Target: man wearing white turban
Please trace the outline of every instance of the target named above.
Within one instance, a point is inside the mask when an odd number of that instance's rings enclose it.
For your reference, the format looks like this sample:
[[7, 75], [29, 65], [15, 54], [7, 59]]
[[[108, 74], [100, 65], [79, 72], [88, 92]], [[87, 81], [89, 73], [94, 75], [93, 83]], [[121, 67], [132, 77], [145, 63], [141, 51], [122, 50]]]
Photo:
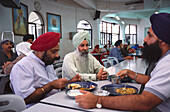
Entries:
[[76, 49], [75, 51], [70, 53], [65, 56], [62, 69], [62, 77], [68, 79], [69, 79], [73, 78], [78, 72], [80, 76], [81, 74], [81, 78], [85, 80], [101, 80], [106, 79], [108, 74], [107, 73], [107, 72], [102, 70], [104, 69], [103, 67], [96, 59], [96, 58], [91, 55], [88, 50], [89, 49], [88, 46], [90, 42], [90, 36], [88, 32], [86, 31], [81, 31], [83, 32], [78, 32], [78, 33], [74, 35], [73, 40], [73, 44]]

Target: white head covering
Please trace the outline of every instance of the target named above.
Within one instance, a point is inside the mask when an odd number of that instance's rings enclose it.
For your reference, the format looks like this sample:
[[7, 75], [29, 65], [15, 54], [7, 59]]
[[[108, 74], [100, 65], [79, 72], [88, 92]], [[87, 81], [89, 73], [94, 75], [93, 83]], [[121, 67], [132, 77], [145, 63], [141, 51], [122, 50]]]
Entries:
[[19, 57], [20, 53], [21, 54], [27, 55], [31, 53], [32, 51], [30, 48], [31, 44], [27, 42], [22, 42], [16, 45], [16, 51]]
[[86, 39], [89, 44], [90, 42], [90, 37], [89, 32], [85, 31], [83, 31], [76, 33], [73, 37], [73, 41], [72, 41], [75, 48], [77, 48], [83, 41], [84, 40]]

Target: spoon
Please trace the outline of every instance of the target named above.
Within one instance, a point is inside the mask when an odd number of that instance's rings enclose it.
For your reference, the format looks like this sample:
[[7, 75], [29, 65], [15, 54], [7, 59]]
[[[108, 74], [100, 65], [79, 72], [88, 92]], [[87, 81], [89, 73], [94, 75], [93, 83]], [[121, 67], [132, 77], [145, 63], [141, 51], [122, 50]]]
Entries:
[[125, 91], [127, 84], [128, 83], [126, 83], [123, 89], [123, 91]]

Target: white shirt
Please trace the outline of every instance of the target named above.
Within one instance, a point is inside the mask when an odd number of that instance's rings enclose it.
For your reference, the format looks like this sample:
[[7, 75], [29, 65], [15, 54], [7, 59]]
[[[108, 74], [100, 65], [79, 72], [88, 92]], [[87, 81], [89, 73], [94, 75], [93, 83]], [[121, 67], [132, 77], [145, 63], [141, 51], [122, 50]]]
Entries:
[[85, 74], [81, 69], [81, 68], [78, 58], [76, 56], [76, 51], [74, 52], [72, 52], [68, 54], [65, 56], [62, 68], [62, 77], [67, 79], [69, 80], [74, 77], [78, 72], [80, 76], [81, 74], [82, 79], [86, 80], [90, 79], [91, 80], [96, 80], [96, 75], [103, 66], [101, 65], [97, 59], [90, 54], [88, 54], [89, 56], [89, 64], [88, 69]]
[[155, 95], [164, 101], [159, 105], [157, 107], [160, 111], [164, 112], [168, 112], [170, 109], [170, 68], [169, 70], [170, 64], [170, 50], [168, 50], [165, 55], [160, 58], [156, 66], [152, 72], [151, 73], [151, 79], [146, 83], [144, 91], [147, 91]]
[[[36, 89], [41, 87], [45, 85], [54, 80], [59, 79], [56, 76], [55, 72], [52, 65], [45, 66], [45, 63], [41, 60], [33, 53], [31, 53], [31, 54], [27, 56], [22, 59], [17, 63], [16, 63], [12, 69], [10, 76], [10, 78], [12, 85], [13, 89], [15, 93], [16, 94], [20, 96], [24, 99], [27, 97], [36, 90]], [[58, 90], [52, 90], [51, 92], [46, 95], [48, 96], [54, 93], [58, 92]]]

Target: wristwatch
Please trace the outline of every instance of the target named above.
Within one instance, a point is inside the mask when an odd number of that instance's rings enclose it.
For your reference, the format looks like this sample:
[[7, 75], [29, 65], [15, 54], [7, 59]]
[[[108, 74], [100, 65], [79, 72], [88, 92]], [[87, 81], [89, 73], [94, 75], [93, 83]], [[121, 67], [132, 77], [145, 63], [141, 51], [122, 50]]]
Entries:
[[99, 95], [98, 100], [96, 106], [99, 110], [100, 109], [102, 108], [101, 100], [101, 97]]

